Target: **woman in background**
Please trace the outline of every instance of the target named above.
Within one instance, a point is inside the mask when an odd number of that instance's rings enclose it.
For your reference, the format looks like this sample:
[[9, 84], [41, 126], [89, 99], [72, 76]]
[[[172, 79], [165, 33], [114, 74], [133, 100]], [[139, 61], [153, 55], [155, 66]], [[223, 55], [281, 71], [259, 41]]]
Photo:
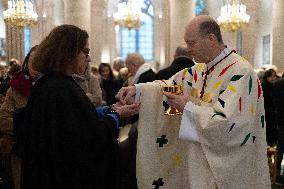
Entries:
[[[11, 185], [14, 185], [15, 189], [20, 189], [20, 174], [21, 162], [19, 158], [15, 154], [13, 150], [14, 139], [13, 132], [13, 112], [18, 109], [26, 106], [28, 98], [31, 94], [32, 86], [33, 81], [38, 77], [38, 72], [34, 71], [32, 68], [29, 60], [33, 55], [37, 47], [37, 46], [32, 47], [30, 51], [25, 58], [20, 72], [13, 71], [12, 78], [10, 82], [10, 87], [7, 92], [5, 99], [0, 109], [0, 152], [7, 155], [8, 159], [11, 159], [11, 167], [13, 175], [13, 180], [11, 180]], [[12, 69], [15, 65], [17, 69], [18, 64], [14, 64], [10, 66]], [[10, 172], [9, 170], [6, 171]]]
[[111, 105], [116, 103], [117, 101], [115, 97], [115, 96], [118, 92], [120, 88], [119, 82], [117, 80], [114, 76], [113, 72], [109, 64], [105, 63], [101, 63], [99, 67], [99, 72], [101, 76], [101, 87], [103, 91], [103, 100], [107, 101], [106, 102], [106, 105]]
[[264, 72], [262, 85], [264, 101], [265, 116], [266, 124], [266, 137], [267, 143], [269, 146], [273, 146], [276, 145], [277, 139], [277, 133], [278, 135], [277, 129], [275, 113], [275, 108], [273, 102], [273, 88], [274, 82], [276, 79], [276, 74], [275, 70], [271, 69], [269, 69]]
[[90, 66], [88, 62], [87, 68], [83, 74], [73, 74], [72, 76], [85, 92], [86, 94], [89, 98], [92, 103], [96, 106], [101, 106], [102, 104], [102, 91], [100, 86], [100, 82], [98, 78], [92, 74], [91, 75]]

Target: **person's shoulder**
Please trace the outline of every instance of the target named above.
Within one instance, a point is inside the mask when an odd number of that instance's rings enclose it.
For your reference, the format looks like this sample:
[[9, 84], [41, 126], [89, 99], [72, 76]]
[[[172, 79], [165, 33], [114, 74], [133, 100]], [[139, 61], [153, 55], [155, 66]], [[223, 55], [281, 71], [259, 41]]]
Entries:
[[257, 76], [256, 72], [254, 71], [253, 67], [249, 61], [245, 58], [244, 57], [239, 55], [235, 53], [233, 53], [233, 55], [229, 60], [229, 65], [235, 65], [231, 68], [233, 68], [233, 72], [236, 73], [242, 74], [246, 74], [250, 73], [256, 76]]
[[180, 56], [182, 57], [178, 57], [173, 60], [172, 65], [177, 65], [184, 64], [188, 66], [189, 67], [194, 65], [194, 63], [192, 59], [188, 57], [184, 56]]
[[65, 90], [73, 86], [74, 86], [75, 81], [74, 80], [71, 76], [62, 75], [52, 74], [46, 74], [36, 82], [35, 88], [39, 88], [48, 89], [59, 91], [61, 90]]
[[277, 86], [281, 87], [284, 87], [284, 78], [279, 78], [281, 79], [276, 80], [274, 84], [274, 86], [279, 87]]

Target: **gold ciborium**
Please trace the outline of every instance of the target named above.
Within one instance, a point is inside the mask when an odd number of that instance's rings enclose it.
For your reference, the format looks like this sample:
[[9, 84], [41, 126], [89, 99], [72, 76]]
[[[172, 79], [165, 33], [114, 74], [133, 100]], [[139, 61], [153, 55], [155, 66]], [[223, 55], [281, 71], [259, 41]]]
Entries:
[[[183, 93], [183, 90], [181, 85], [172, 85], [168, 86], [164, 86], [163, 88], [163, 91], [173, 93], [171, 94], [179, 95]], [[169, 106], [164, 113], [164, 115], [174, 116], [177, 115], [182, 115], [182, 112], [181, 112], [175, 108], [174, 108], [170, 106]]]

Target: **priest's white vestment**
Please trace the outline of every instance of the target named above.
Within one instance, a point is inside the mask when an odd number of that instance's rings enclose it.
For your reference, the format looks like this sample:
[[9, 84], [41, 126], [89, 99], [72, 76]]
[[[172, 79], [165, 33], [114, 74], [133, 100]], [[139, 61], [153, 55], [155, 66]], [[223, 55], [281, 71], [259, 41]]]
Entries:
[[[139, 189], [215, 189], [270, 189], [270, 182], [266, 149], [266, 134], [262, 91], [259, 80], [251, 65], [243, 58], [235, 53], [230, 53], [224, 60], [210, 68], [205, 64], [197, 64], [193, 67], [181, 71], [166, 81], [157, 81], [138, 85], [141, 104], [139, 115], [137, 151], [137, 180]], [[171, 85], [175, 84], [183, 86], [183, 93], [190, 95], [190, 101], [186, 104], [182, 116], [170, 116], [164, 115], [166, 100], [161, 91], [166, 84]], [[204, 93], [201, 99], [202, 87]]]

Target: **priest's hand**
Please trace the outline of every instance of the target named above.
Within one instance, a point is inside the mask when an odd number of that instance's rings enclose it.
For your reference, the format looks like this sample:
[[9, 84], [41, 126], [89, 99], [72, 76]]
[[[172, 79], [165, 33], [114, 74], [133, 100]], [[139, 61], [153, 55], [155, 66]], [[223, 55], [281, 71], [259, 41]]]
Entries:
[[125, 104], [133, 104], [134, 102], [134, 97], [136, 94], [136, 87], [134, 86], [130, 86], [126, 87], [122, 87], [117, 94], [116, 97], [120, 102], [120, 103], [124, 105]]
[[122, 117], [128, 117], [133, 115], [138, 114], [140, 106], [140, 103], [134, 103], [130, 105], [124, 105], [118, 102], [119, 103], [117, 103], [113, 105], [112, 106], [112, 110], [118, 113]]
[[183, 112], [183, 110], [186, 104], [189, 100], [189, 96], [187, 94], [177, 95], [167, 92], [164, 92], [163, 90], [163, 94], [167, 97], [167, 101], [168, 105], [170, 105], [172, 107], [177, 109], [181, 112]]

